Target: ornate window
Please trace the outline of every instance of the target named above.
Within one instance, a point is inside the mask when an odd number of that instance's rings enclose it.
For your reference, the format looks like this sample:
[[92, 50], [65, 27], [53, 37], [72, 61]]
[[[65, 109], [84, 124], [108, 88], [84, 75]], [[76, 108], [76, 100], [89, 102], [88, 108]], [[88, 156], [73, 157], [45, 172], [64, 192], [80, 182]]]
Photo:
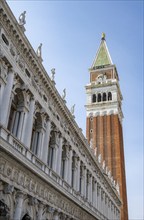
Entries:
[[54, 168], [55, 159], [56, 153], [56, 145], [57, 147], [59, 143], [58, 140], [59, 142], [58, 133], [56, 130], [52, 130], [50, 135], [50, 139], [48, 151], [48, 164], [50, 168]]
[[23, 220], [31, 220], [31, 217], [27, 214], [25, 214], [22, 219]]
[[108, 92], [108, 100], [112, 100], [112, 93], [110, 92]]
[[9, 220], [9, 216], [10, 212], [9, 214], [10, 211], [7, 205], [1, 200], [0, 201], [0, 219], [5, 220]]
[[9, 46], [9, 42], [4, 34], [2, 34], [2, 38], [6, 45]]
[[101, 94], [99, 92], [98, 97], [98, 102], [101, 102]]
[[92, 102], [95, 103], [96, 101], [96, 95], [94, 93], [92, 96]]
[[103, 101], [106, 101], [106, 93], [103, 93]]
[[8, 123], [8, 127], [7, 127], [9, 131], [11, 131], [17, 138], [21, 139], [22, 131], [24, 120], [25, 113], [24, 112], [24, 97], [22, 92], [19, 88], [15, 90], [15, 94], [13, 98], [10, 110], [10, 113]]

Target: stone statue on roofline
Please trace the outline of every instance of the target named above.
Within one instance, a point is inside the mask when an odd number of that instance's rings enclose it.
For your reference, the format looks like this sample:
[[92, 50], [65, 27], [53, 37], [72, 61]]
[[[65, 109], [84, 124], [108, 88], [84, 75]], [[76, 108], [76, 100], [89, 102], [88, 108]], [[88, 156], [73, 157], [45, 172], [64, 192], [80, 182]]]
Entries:
[[26, 23], [25, 17], [26, 13], [26, 11], [24, 11], [24, 12], [20, 14], [19, 19], [19, 24], [20, 26], [24, 26]]
[[108, 171], [108, 176], [110, 180], [111, 178], [111, 171]]
[[42, 44], [41, 42], [37, 49], [36, 53], [39, 58], [42, 58]]
[[108, 176], [108, 167], [106, 165], [106, 173]]
[[55, 68], [52, 68], [51, 71], [51, 80], [54, 81], [55, 73]]
[[97, 153], [97, 146], [94, 150], [94, 154], [96, 157]]
[[71, 113], [74, 117], [75, 104], [71, 107]]
[[64, 100], [65, 100], [66, 94], [66, 87], [63, 91], [62, 98]]
[[120, 195], [120, 191], [118, 182], [117, 181], [116, 188], [116, 189], [119, 195]]
[[105, 161], [104, 159], [102, 166], [103, 170], [105, 169]]
[[99, 154], [98, 157], [98, 162], [101, 163], [101, 154]]
[[93, 141], [91, 137], [90, 142], [90, 148], [93, 149]]

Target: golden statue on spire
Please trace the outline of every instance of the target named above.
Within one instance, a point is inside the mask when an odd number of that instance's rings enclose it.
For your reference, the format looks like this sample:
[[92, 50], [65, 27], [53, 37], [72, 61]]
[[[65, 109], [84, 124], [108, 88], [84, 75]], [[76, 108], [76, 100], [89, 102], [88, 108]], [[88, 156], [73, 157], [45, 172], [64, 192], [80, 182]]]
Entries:
[[104, 40], [105, 40], [105, 33], [103, 31], [101, 39]]

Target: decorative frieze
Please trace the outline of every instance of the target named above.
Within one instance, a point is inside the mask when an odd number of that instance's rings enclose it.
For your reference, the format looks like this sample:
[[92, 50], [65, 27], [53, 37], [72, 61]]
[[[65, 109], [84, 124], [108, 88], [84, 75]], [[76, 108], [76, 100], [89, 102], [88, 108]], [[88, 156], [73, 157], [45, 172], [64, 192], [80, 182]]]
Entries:
[[[67, 199], [61, 194], [60, 194], [53, 189], [53, 188], [42, 183], [43, 182], [38, 180], [37, 181], [38, 177], [34, 177], [30, 171], [28, 176], [28, 173], [22, 168], [21, 170], [21, 165], [17, 165], [13, 162], [8, 161], [2, 157], [2, 154], [0, 157], [0, 172], [3, 177], [1, 178], [3, 179], [8, 178], [10, 182], [14, 183], [15, 187], [23, 189], [23, 192], [28, 192], [34, 196], [35, 195], [34, 200], [28, 200], [32, 203], [34, 202], [36, 198], [38, 198], [43, 201], [48, 203], [49, 204], [53, 205], [59, 209], [63, 210], [66, 213], [72, 216], [75, 216], [76, 219], [81, 219], [81, 213], [84, 217], [86, 214], [89, 219], [89, 215], [79, 207], [74, 204]], [[21, 192], [17, 194], [17, 201], [19, 201], [21, 205], [22, 204], [23, 194]], [[20, 215], [21, 207], [20, 205], [16, 210], [16, 212], [15, 216]], [[95, 219], [91, 217], [90, 217], [90, 219]], [[19, 167], [17, 170], [17, 166]]]

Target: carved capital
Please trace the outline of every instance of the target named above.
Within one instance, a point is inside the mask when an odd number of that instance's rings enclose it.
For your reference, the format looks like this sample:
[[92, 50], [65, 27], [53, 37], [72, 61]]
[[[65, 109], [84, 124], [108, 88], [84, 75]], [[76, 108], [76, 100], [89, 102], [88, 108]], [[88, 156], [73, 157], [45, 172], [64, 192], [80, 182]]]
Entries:
[[[38, 204], [38, 200], [37, 199], [33, 197], [29, 197], [29, 205], [32, 206], [37, 205]], [[40, 203], [39, 202], [39, 204], [40, 204]]]
[[4, 187], [4, 193], [7, 194], [12, 194], [12, 193], [14, 190], [14, 186], [9, 184], [5, 184]]

